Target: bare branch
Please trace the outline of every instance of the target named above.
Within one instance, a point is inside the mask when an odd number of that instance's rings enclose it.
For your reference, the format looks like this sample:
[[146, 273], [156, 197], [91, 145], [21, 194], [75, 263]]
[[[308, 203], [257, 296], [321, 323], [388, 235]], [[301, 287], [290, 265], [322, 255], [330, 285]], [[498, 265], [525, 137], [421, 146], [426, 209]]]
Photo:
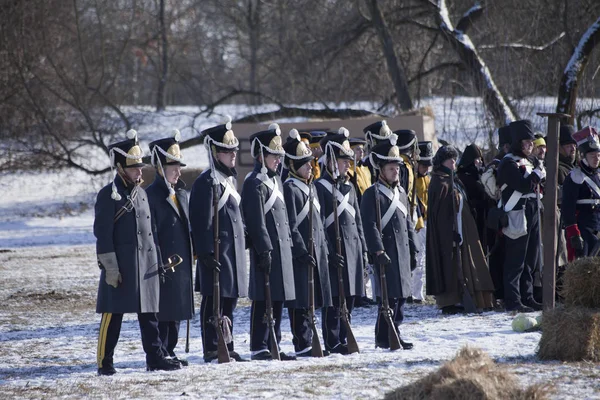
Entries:
[[561, 32], [559, 35], [550, 41], [542, 45], [536, 45], [517, 43], [486, 44], [482, 45], [478, 45], [478, 49], [482, 49], [489, 50], [487, 49], [509, 48], [518, 50], [522, 50], [543, 51], [556, 43], [561, 39], [566, 36], [566, 32]]

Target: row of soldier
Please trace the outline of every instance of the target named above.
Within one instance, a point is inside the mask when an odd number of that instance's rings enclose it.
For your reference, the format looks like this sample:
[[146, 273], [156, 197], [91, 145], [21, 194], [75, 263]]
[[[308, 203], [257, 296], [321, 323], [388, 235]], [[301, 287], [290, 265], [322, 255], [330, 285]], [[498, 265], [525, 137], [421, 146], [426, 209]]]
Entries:
[[[218, 358], [219, 339], [225, 334], [229, 358], [245, 362], [235, 350], [232, 338], [233, 314], [238, 299], [247, 296], [251, 299], [250, 350], [252, 360], [278, 359], [287, 360], [313, 355], [314, 314], [308, 312], [311, 305], [321, 308], [324, 353], [347, 354], [358, 350], [348, 347], [349, 323], [355, 299], [364, 295], [364, 271], [369, 263], [387, 270], [387, 312], [381, 305], [376, 325], [376, 346], [389, 349], [391, 329], [402, 349], [410, 349], [414, 345], [401, 339], [398, 328], [403, 318], [403, 305], [411, 293], [411, 270], [416, 268], [420, 244], [415, 233], [415, 221], [422, 220], [423, 207], [415, 207], [419, 200], [408, 196], [416, 182], [412, 175], [413, 170], [402, 150], [409, 149], [412, 155], [418, 148], [414, 131], [398, 131], [394, 134], [383, 120], [364, 129], [370, 149], [369, 157], [357, 162], [348, 138], [349, 131], [299, 133], [293, 129], [284, 144], [277, 124], [251, 136], [251, 153], [255, 160], [255, 168], [244, 180], [241, 197], [237, 191], [235, 164], [239, 143], [228, 122], [201, 132], [211, 166], [194, 182], [189, 200], [180, 176], [183, 164], [178, 134], [150, 143], [152, 165], [156, 167], [157, 177], [145, 192], [141, 187], [142, 152], [135, 131], [128, 132], [128, 139], [108, 146], [112, 166], [117, 173], [113, 182], [98, 193], [94, 230], [101, 273], [96, 311], [102, 314], [97, 357], [99, 375], [115, 374], [113, 358], [124, 313], [137, 313], [148, 370], [176, 370], [188, 362], [174, 355], [181, 322], [193, 317], [192, 265], [197, 258], [195, 286], [202, 294], [200, 314], [204, 359], [207, 363]], [[295, 355], [274, 354], [268, 340], [281, 341], [280, 326], [284, 307], [288, 308]], [[421, 144], [428, 155], [423, 157], [423, 164], [431, 164], [431, 142]], [[280, 177], [282, 157], [288, 177], [283, 184]], [[314, 297], [310, 291], [309, 271], [314, 271]], [[217, 303], [212, 291], [217, 286], [220, 292]], [[246, 264], [246, 247], [250, 258], [249, 275]], [[174, 266], [172, 256], [177, 254], [180, 262]], [[381, 291], [374, 279], [375, 293]], [[422, 282], [415, 292], [422, 293]], [[387, 324], [385, 316], [394, 318]]]
[[[159, 175], [145, 193], [140, 187], [142, 155], [134, 132], [128, 140], [110, 145], [111, 163], [118, 170], [114, 181], [98, 194], [94, 231], [98, 240], [98, 259], [102, 269], [97, 310], [102, 316], [98, 347], [98, 373], [114, 374], [113, 357], [123, 313], [137, 312], [149, 369], [175, 369], [186, 363], [175, 355], [180, 322], [193, 316], [192, 264], [197, 257], [195, 287], [203, 294], [200, 313], [204, 359], [207, 363], [219, 357], [219, 341], [226, 339], [227, 357], [244, 361], [233, 348], [233, 312], [240, 297], [251, 298], [250, 349], [252, 360], [287, 359], [314, 355], [314, 305], [322, 308], [322, 333], [326, 352], [346, 354], [353, 351], [349, 321], [355, 300], [364, 295], [364, 271], [369, 264], [374, 265], [374, 293], [380, 298], [375, 332], [376, 347], [393, 348], [391, 330], [402, 349], [413, 347], [399, 335], [405, 301], [411, 295], [418, 301], [423, 299], [423, 271], [427, 271], [427, 293], [433, 295], [444, 313], [470, 312], [494, 308], [495, 298], [502, 299], [507, 310], [531, 311], [542, 307], [533, 295], [533, 275], [539, 268], [539, 201], [545, 176], [544, 164], [531, 155], [541, 147], [529, 121], [517, 121], [499, 130], [501, 152], [483, 174], [483, 155], [475, 145], [467, 146], [461, 158], [452, 146], [442, 146], [433, 158], [431, 142], [416, 142], [415, 133], [409, 130], [392, 131], [383, 120], [364, 128], [365, 140], [351, 138], [343, 127], [337, 132], [291, 132], [284, 144], [277, 124], [250, 137], [251, 152], [256, 168], [244, 180], [241, 197], [237, 191], [236, 157], [239, 144], [229, 122], [201, 132], [209, 156], [209, 167], [194, 183], [189, 200], [179, 175], [183, 165], [177, 135], [150, 143], [151, 159]], [[597, 134], [589, 130], [568, 137], [580, 144], [586, 167], [597, 164]], [[279, 352], [283, 307], [287, 306], [296, 356]], [[569, 227], [567, 233], [571, 247], [582, 253], [582, 232]], [[387, 301], [381, 301], [381, 270], [386, 272]], [[171, 266], [170, 254], [179, 254], [181, 265]], [[249, 249], [250, 271], [246, 269], [245, 249]]]

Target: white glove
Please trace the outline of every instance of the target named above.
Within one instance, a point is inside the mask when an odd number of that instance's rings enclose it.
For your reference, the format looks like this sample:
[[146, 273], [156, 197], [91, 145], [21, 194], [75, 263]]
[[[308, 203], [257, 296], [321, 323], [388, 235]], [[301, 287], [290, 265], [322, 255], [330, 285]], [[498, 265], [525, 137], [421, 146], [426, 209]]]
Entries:
[[107, 253], [105, 254], [99, 254], [98, 257], [99, 262], [105, 271], [105, 282], [109, 285], [115, 288], [122, 282], [122, 278], [118, 266], [118, 264], [115, 253]]
[[541, 180], [545, 179], [546, 175], [546, 170], [542, 167], [538, 167], [533, 170], [533, 171], [540, 179]]

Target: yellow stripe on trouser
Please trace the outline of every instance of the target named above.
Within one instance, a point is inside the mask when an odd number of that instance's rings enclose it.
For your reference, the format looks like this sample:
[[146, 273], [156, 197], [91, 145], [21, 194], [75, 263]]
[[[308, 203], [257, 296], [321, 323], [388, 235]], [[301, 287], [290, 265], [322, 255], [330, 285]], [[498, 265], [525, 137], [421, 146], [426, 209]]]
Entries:
[[102, 316], [101, 323], [98, 340], [97, 355], [97, 360], [98, 368], [102, 368], [102, 362], [104, 358], [105, 352], [108, 327], [111, 321], [112, 313], [103, 313]]

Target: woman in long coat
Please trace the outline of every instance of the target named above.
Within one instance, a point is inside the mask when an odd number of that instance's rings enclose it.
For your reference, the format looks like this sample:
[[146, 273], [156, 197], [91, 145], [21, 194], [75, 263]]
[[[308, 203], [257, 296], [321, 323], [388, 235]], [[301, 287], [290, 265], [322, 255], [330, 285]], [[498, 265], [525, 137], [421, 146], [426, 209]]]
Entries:
[[[428, 222], [426, 254], [426, 282], [427, 294], [435, 296], [437, 305], [445, 313], [450, 314], [464, 311], [472, 302], [477, 310], [493, 307], [493, 292], [494, 288], [478, 235], [476, 224], [468, 206], [466, 206], [464, 190], [454, 173], [458, 153], [452, 146], [444, 146], [439, 149], [434, 158], [434, 169], [431, 175], [431, 181], [428, 191]], [[455, 252], [455, 245], [460, 249]]]

